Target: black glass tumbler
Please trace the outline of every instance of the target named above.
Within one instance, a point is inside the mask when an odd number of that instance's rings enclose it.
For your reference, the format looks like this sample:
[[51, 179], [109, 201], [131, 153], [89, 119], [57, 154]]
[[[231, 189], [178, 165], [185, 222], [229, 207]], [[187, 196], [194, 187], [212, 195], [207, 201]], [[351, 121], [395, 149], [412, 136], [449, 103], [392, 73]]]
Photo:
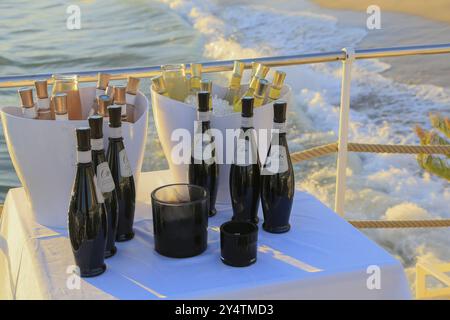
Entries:
[[155, 250], [162, 255], [177, 258], [191, 257], [201, 254], [207, 248], [207, 235], [209, 204], [209, 194], [207, 190], [200, 186], [187, 184], [172, 184], [157, 188], [151, 193], [154, 232]]
[[257, 247], [258, 229], [257, 225], [250, 222], [242, 221], [236, 221], [232, 220], [221, 225], [220, 229], [221, 259], [225, 264], [236, 267], [243, 267], [248, 266], [256, 262], [257, 254]]

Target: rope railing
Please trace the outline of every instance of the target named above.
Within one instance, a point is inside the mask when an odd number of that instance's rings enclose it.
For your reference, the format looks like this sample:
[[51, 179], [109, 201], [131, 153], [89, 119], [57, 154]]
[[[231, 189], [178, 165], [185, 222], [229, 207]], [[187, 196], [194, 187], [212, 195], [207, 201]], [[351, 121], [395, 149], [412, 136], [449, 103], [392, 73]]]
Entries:
[[[405, 154], [450, 154], [450, 145], [428, 145], [424, 146], [420, 145], [398, 145], [374, 144], [348, 143], [348, 151], [355, 152], [378, 153]], [[331, 154], [338, 151], [338, 143], [336, 142], [297, 152], [291, 154], [291, 160], [295, 163]]]
[[384, 228], [388, 229], [389, 228], [439, 228], [450, 227], [450, 219], [428, 219], [426, 220], [349, 220], [348, 222], [357, 228], [361, 229], [361, 228], [365, 229]]
[[[397, 145], [375, 144], [348, 143], [347, 150], [353, 152], [381, 153], [400, 154], [450, 154], [450, 145]], [[358, 229], [374, 229], [413, 228], [439, 228], [450, 227], [450, 219], [430, 219], [426, 220], [349, 220], [348, 222]], [[297, 163], [303, 161], [331, 154], [338, 151], [338, 142], [328, 144], [297, 152], [291, 153], [291, 159], [293, 163]]]

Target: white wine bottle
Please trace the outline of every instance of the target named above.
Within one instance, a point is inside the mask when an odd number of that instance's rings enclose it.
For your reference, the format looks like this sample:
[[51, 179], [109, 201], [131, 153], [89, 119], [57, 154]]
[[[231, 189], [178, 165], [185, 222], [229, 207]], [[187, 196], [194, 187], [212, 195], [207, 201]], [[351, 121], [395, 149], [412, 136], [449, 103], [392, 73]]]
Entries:
[[33, 119], [37, 119], [37, 114], [34, 101], [33, 98], [33, 92], [31, 88], [22, 88], [18, 90], [18, 92], [21, 102], [22, 109], [22, 113], [24, 118]]
[[167, 97], [169, 96], [164, 79], [163, 79], [162, 75], [158, 75], [152, 78], [151, 79], [151, 80], [154, 92], [155, 91], [159, 94]]
[[187, 95], [187, 90], [188, 86], [186, 82], [186, 72], [184, 64], [173, 64], [171, 65], [165, 65], [161, 66], [163, 78], [165, 82], [168, 93], [170, 98], [180, 101], [184, 101]]
[[245, 65], [243, 62], [239, 61], [234, 61], [233, 71], [231, 77], [227, 93], [225, 99], [226, 100], [228, 101], [230, 105], [234, 105], [236, 103], [240, 96], [240, 89], [242, 76], [244, 69]]
[[201, 91], [205, 91], [209, 92], [209, 110], [212, 110], [212, 87], [213, 85], [211, 80], [204, 79], [200, 81], [201, 87]]
[[269, 86], [269, 82], [265, 79], [260, 79], [257, 86], [256, 90], [254, 94], [254, 107], [259, 107], [264, 104], [265, 99], [267, 90]]
[[121, 108], [121, 120], [122, 122], [126, 122], [128, 121], [127, 116], [126, 93], [126, 86], [120, 85], [116, 85], [118, 86], [114, 86], [114, 105], [116, 106], [120, 106]]
[[104, 73], [98, 73], [97, 85], [96, 86], [95, 97], [89, 113], [91, 115], [97, 114], [98, 112], [98, 97], [105, 94], [106, 88], [108, 87], [111, 75]]
[[60, 121], [62, 121], [69, 120], [68, 115], [68, 108], [67, 104], [68, 100], [68, 95], [65, 93], [57, 93], [53, 96], [52, 100], [55, 110], [55, 120]]
[[190, 66], [190, 79], [189, 83], [190, 83], [189, 93], [192, 94], [197, 94], [197, 92], [201, 90], [202, 69], [202, 64], [196, 63], [191, 63]]
[[43, 120], [52, 120], [53, 118], [50, 105], [50, 100], [48, 94], [48, 89], [47, 80], [37, 80], [39, 81], [35, 81], [35, 85], [37, 96], [37, 113], [38, 119]]
[[139, 89], [140, 82], [139, 78], [129, 76], [128, 79], [126, 90], [126, 105], [127, 121], [133, 123], [135, 120], [135, 106], [137, 93]]
[[279, 99], [284, 82], [286, 75], [286, 73], [282, 71], [277, 70], [274, 75], [272, 82], [269, 89], [268, 97], [268, 101], [269, 103]]

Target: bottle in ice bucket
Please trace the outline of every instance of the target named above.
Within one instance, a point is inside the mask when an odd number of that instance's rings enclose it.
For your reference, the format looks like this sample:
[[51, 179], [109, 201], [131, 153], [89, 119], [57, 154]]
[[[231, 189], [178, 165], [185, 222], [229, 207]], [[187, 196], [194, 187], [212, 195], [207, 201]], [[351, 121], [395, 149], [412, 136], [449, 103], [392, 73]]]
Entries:
[[203, 91], [209, 92], [209, 110], [212, 110], [212, 81], [210, 80], [204, 79], [200, 82], [202, 92]]
[[117, 106], [121, 108], [121, 122], [127, 122], [128, 120], [127, 112], [126, 95], [126, 86], [120, 85], [116, 85], [118, 86], [114, 86], [114, 106]]
[[263, 165], [261, 180], [261, 200], [264, 218], [263, 229], [272, 233], [281, 233], [289, 231], [290, 227], [289, 221], [294, 195], [295, 188], [294, 173], [289, 151], [286, 135], [286, 102], [279, 101], [274, 103], [274, 112], [273, 133], [265, 164]]
[[119, 215], [116, 241], [125, 241], [130, 240], [134, 237], [133, 226], [135, 207], [135, 200], [136, 196], [135, 185], [132, 170], [127, 155], [123, 140], [121, 128], [121, 106], [114, 105], [108, 107], [109, 115], [109, 143], [107, 151], [107, 157], [115, 185], [119, 204]]
[[282, 71], [277, 70], [274, 75], [269, 91], [268, 96], [268, 101], [269, 103], [279, 99], [286, 75], [286, 73]]
[[260, 79], [258, 83], [257, 87], [254, 94], [254, 107], [259, 107], [263, 105], [265, 100], [266, 94], [266, 92], [269, 86], [269, 82], [265, 79]]
[[24, 118], [32, 119], [36, 119], [37, 118], [37, 114], [34, 101], [33, 98], [33, 92], [31, 88], [22, 88], [18, 90], [18, 93], [21, 101], [22, 113]]
[[126, 105], [127, 121], [132, 123], [135, 122], [135, 106], [137, 93], [139, 89], [140, 82], [139, 78], [129, 76], [126, 88]]
[[81, 100], [78, 85], [78, 75], [53, 75], [54, 84], [52, 90], [52, 96], [58, 93], [67, 93], [67, 111], [69, 120], [82, 120], [82, 111]]
[[98, 114], [105, 118], [109, 118], [109, 113], [107, 108], [111, 105], [111, 97], [105, 94], [98, 97]]
[[90, 114], [97, 114], [98, 112], [98, 99], [101, 95], [105, 95], [106, 89], [108, 87], [111, 75], [104, 73], [98, 73], [98, 77], [97, 81], [95, 97], [91, 108]]
[[169, 96], [164, 79], [163, 79], [162, 75], [158, 75], [152, 78], [151, 79], [151, 80], [153, 88], [158, 94], [169, 97]]
[[230, 193], [233, 211], [233, 220], [251, 222], [256, 224], [259, 221], [257, 216], [260, 197], [260, 165], [257, 148], [255, 131], [253, 127], [253, 109], [254, 97], [244, 97], [242, 100], [241, 129], [237, 141], [237, 145], [233, 164], [231, 165], [229, 183]]
[[114, 182], [109, 166], [105, 156], [103, 141], [103, 117], [100, 115], [93, 115], [88, 118], [89, 125], [91, 130], [91, 136], [92, 162], [97, 179], [97, 184], [103, 196], [106, 210], [107, 222], [107, 239], [105, 251], [105, 258], [109, 258], [115, 254], [117, 250], [115, 244], [116, 235], [118, 222], [119, 208], [118, 200]]
[[98, 188], [95, 174], [91, 159], [90, 128], [80, 128], [76, 130], [77, 142], [77, 166], [76, 175], [69, 206], [68, 217], [68, 223], [69, 235], [76, 264], [79, 268], [81, 277], [90, 277], [99, 275], [107, 269], [104, 263], [104, 254], [107, 235], [107, 227], [106, 214], [102, 194]]
[[166, 86], [168, 93], [170, 98], [180, 101], [184, 101], [188, 93], [187, 90], [188, 86], [186, 82], [186, 72], [184, 64], [172, 64], [170, 65], [165, 65], [161, 66], [162, 73]]
[[69, 119], [68, 116], [68, 97], [66, 93], [56, 93], [52, 98], [52, 102], [54, 106], [55, 112], [55, 120], [60, 121], [64, 121]]
[[[252, 74], [251, 79], [249, 85], [249, 87], [242, 97], [246, 97], [245, 96], [251, 97], [255, 96], [255, 91], [256, 91], [261, 79], [265, 78], [270, 69], [268, 66], [263, 65], [259, 63], [252, 63]], [[238, 100], [234, 105], [234, 111], [237, 112], [241, 112], [242, 108], [241, 100]]]
[[47, 80], [37, 80], [39, 81], [35, 81], [35, 85], [37, 96], [37, 109], [38, 119], [43, 120], [51, 120], [55, 117], [52, 114], [50, 104], [50, 99], [48, 95], [48, 87]]
[[190, 66], [190, 71], [191, 75], [190, 82], [190, 94], [197, 94], [197, 92], [201, 90], [202, 67], [202, 64], [196, 63], [191, 63]]
[[210, 201], [210, 207], [209, 216], [214, 216], [216, 213], [215, 205], [217, 196], [218, 189], [219, 167], [216, 161], [216, 152], [214, 138], [211, 134], [210, 127], [209, 92], [205, 91], [198, 91], [198, 105], [197, 120], [195, 124], [194, 136], [191, 159], [191, 163], [189, 165], [188, 173], [189, 183], [203, 187], [209, 191]]
[[236, 103], [240, 96], [240, 90], [241, 80], [245, 65], [243, 62], [239, 61], [234, 61], [234, 63], [232, 75], [230, 81], [228, 90], [225, 99], [226, 100], [228, 101], [230, 105], [234, 105]]

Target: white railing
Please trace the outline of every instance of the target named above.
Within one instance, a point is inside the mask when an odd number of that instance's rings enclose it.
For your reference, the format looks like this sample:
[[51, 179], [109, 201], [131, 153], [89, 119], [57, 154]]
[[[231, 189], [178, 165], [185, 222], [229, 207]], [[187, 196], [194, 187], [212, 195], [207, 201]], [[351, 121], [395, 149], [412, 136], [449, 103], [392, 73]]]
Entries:
[[[418, 55], [437, 54], [446, 54], [450, 53], [450, 44], [412, 46], [392, 48], [368, 49], [355, 50], [348, 48], [338, 51], [323, 53], [304, 54], [285, 56], [246, 59], [242, 60], [246, 65], [246, 68], [250, 68], [252, 60], [272, 67], [342, 61], [343, 66], [341, 90], [339, 132], [336, 180], [335, 211], [342, 216], [344, 213], [344, 209], [346, 186], [346, 174], [348, 151], [348, 135], [352, 65], [354, 60]], [[79, 74], [79, 82], [89, 82], [96, 81], [97, 73], [100, 72], [110, 73], [113, 79], [124, 79], [130, 75], [142, 78], [146, 78], [151, 77], [160, 73], [160, 66], [145, 67], [110, 69], [70, 72], [66, 74]], [[22, 75], [0, 77], [0, 88], [10, 88], [31, 85], [38, 79], [51, 79], [52, 73], [46, 74]], [[219, 72], [232, 70], [233, 64], [232, 60], [226, 61], [212, 61], [203, 63], [203, 72]], [[185, 67], [190, 68], [189, 63]]]

